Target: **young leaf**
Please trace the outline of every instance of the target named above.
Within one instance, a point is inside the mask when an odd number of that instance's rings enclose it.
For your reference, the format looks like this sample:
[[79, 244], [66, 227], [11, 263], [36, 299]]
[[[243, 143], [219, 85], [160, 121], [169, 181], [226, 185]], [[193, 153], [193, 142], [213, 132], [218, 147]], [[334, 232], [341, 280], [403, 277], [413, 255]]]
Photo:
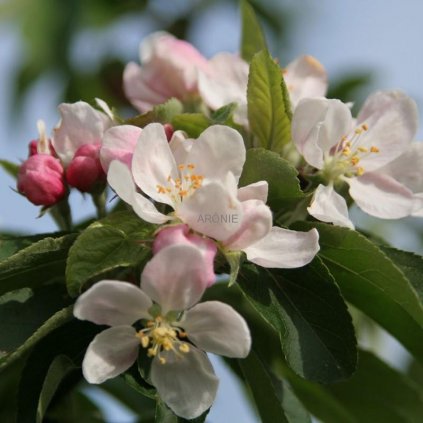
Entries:
[[275, 394], [273, 386], [270, 377], [267, 373], [265, 368], [256, 354], [252, 350], [246, 359], [240, 360], [238, 362], [249, 386], [252, 392], [262, 423], [272, 423], [276, 422], [281, 423], [289, 423], [279, 400]]
[[76, 237], [76, 233], [63, 236], [55, 237], [53, 235], [45, 238], [11, 255], [0, 262], [0, 296], [4, 293], [26, 287], [34, 288], [63, 278], [66, 260], [69, 249]]
[[422, 421], [423, 399], [423, 389], [415, 384], [404, 375], [393, 369], [369, 352], [360, 351], [359, 360], [359, 366], [357, 371], [349, 381], [327, 387], [333, 396], [361, 423], [372, 423], [376, 422], [391, 423], [401, 422], [418, 423]]
[[355, 231], [322, 223], [310, 223], [302, 222], [293, 226], [304, 230], [313, 227], [318, 229], [320, 236], [319, 242], [321, 247], [319, 255], [327, 266], [338, 284], [346, 300], [358, 308], [377, 322], [395, 337], [419, 360], [423, 360], [423, 309], [415, 290], [403, 273], [381, 250], [365, 237]]
[[150, 251], [146, 244], [150, 242], [155, 226], [144, 222], [132, 212], [118, 212], [90, 225], [78, 238], [70, 250], [66, 270], [66, 281], [69, 295], [77, 296], [86, 282], [92, 278], [114, 269], [133, 267], [137, 266], [146, 258]]
[[250, 62], [254, 55], [259, 51], [267, 49], [266, 41], [254, 10], [248, 0], [241, 0], [242, 35], [241, 36], [241, 56], [245, 61]]
[[349, 377], [355, 370], [357, 357], [355, 336], [350, 315], [336, 285], [326, 267], [316, 258], [312, 263], [301, 268], [292, 270], [268, 269], [247, 265], [242, 268], [238, 279], [240, 288], [255, 309], [279, 334], [284, 354], [289, 365], [296, 373], [308, 379], [324, 383], [334, 382]]
[[215, 111], [211, 114], [211, 122], [214, 124], [227, 124], [227, 122], [231, 119], [234, 112], [237, 107], [237, 103], [230, 103], [224, 106], [223, 106]]
[[257, 138], [261, 147], [278, 153], [282, 153], [284, 148], [291, 140], [291, 127], [289, 106], [289, 100], [286, 89], [282, 89], [284, 83], [280, 67], [275, 62], [267, 51], [261, 51], [254, 56], [251, 62], [248, 83], [247, 95], [248, 107], [248, 114], [251, 130]]
[[267, 204], [275, 211], [279, 210], [289, 202], [304, 198], [304, 193], [301, 191], [299, 181], [297, 177], [298, 173], [296, 169], [286, 160], [282, 158], [276, 153], [260, 148], [254, 148], [247, 150], [246, 160], [240, 180], [240, 186], [244, 186], [256, 182], [264, 180], [268, 182], [269, 186], [269, 191]]
[[4, 171], [12, 177], [16, 179], [18, 175], [20, 167], [18, 164], [13, 163], [6, 160], [0, 160], [0, 167], [3, 168]]
[[198, 138], [202, 132], [206, 129], [212, 124], [207, 117], [200, 113], [185, 113], [174, 116], [171, 123], [175, 130], [181, 130], [186, 132], [190, 137], [194, 138]]

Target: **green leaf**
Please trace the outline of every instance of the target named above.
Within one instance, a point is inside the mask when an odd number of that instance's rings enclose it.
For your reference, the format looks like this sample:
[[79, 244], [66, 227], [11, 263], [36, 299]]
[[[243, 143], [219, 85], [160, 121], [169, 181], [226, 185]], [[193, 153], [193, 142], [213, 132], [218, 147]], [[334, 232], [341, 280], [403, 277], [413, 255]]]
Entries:
[[64, 355], [58, 355], [51, 364], [45, 377], [39, 399], [36, 417], [36, 423], [42, 423], [43, 419], [51, 401], [64, 377], [77, 368], [71, 359]]
[[198, 138], [202, 132], [206, 129], [212, 124], [207, 117], [200, 113], [186, 113], [174, 116], [171, 123], [175, 130], [181, 130], [186, 132], [190, 137], [194, 138]]
[[[37, 344], [30, 353], [23, 370], [18, 393], [18, 422], [36, 422], [39, 409], [39, 405], [45, 382], [46, 377], [49, 377], [49, 372], [57, 356], [65, 355], [74, 363], [75, 369], [81, 367], [82, 360], [88, 345], [102, 328], [91, 323], [73, 319], [52, 331]], [[73, 369], [67, 368], [66, 371], [69, 372]], [[78, 370], [79, 375], [78, 379], [82, 376]], [[41, 405], [41, 409], [45, 406]]]
[[276, 422], [281, 423], [289, 423], [279, 400], [275, 394], [271, 379], [267, 373], [265, 368], [255, 353], [251, 351], [247, 358], [238, 361], [242, 371], [251, 390], [260, 416], [263, 423], [272, 423]]
[[9, 175], [15, 179], [17, 179], [20, 167], [18, 164], [13, 163], [6, 160], [0, 160], [0, 167]]
[[240, 180], [240, 186], [244, 186], [253, 183], [264, 180], [268, 182], [269, 186], [268, 203], [272, 210], [278, 211], [289, 203], [299, 199], [304, 198], [305, 194], [301, 191], [299, 181], [297, 177], [298, 173], [296, 169], [286, 160], [282, 158], [276, 153], [260, 148], [254, 148], [247, 150], [246, 160]]
[[63, 278], [66, 260], [69, 249], [76, 237], [75, 233], [63, 236], [55, 237], [47, 237], [11, 255], [0, 262], [0, 296], [4, 293], [26, 287], [34, 288]]
[[419, 296], [420, 302], [423, 302], [423, 257], [410, 252], [403, 251], [388, 247], [380, 246], [381, 250], [398, 266], [413, 286]]
[[30, 349], [51, 332], [55, 330], [73, 318], [73, 307], [69, 306], [61, 310], [56, 313], [51, 317], [30, 336], [19, 348], [10, 354], [7, 355], [0, 358], [0, 372], [5, 368], [28, 352]]
[[214, 124], [227, 124], [231, 119], [234, 112], [237, 107], [237, 103], [230, 103], [218, 109], [211, 114], [211, 122]]
[[322, 223], [312, 223], [300, 222], [293, 227], [303, 229], [317, 228], [320, 235], [319, 241], [321, 248], [319, 255], [327, 266], [334, 277], [347, 301], [351, 303], [377, 322], [395, 337], [419, 360], [423, 360], [423, 309], [416, 292], [401, 270], [385, 255], [383, 251], [363, 236], [355, 231]]
[[150, 252], [149, 244], [156, 227], [143, 221], [132, 212], [119, 212], [111, 215], [99, 221], [95, 222], [82, 232], [70, 250], [66, 270], [66, 281], [69, 295], [76, 296], [80, 293], [85, 283], [91, 279], [114, 269], [131, 268], [140, 265]]
[[156, 406], [156, 408], [155, 423], [178, 423], [178, 417], [167, 407], [165, 403], [160, 400], [158, 400]]
[[29, 236], [14, 236], [1, 234], [0, 237], [0, 263], [5, 259], [9, 257], [17, 252], [22, 249], [34, 244], [34, 243], [50, 236], [53, 236], [50, 234], [44, 234]]
[[9, 292], [0, 298], [0, 351], [9, 353], [14, 351], [20, 346], [46, 321], [55, 313], [70, 303], [69, 299], [66, 295], [64, 284], [52, 284], [32, 290], [27, 287], [17, 291]]
[[316, 258], [312, 263], [299, 269], [287, 270], [265, 269], [250, 265], [245, 266], [240, 270], [239, 286], [257, 312], [279, 333], [284, 354], [289, 365], [296, 373], [308, 379], [324, 383], [334, 382], [349, 377], [355, 370], [357, 357], [355, 336], [350, 315], [336, 285], [326, 267]]
[[241, 10], [242, 26], [241, 45], [240, 50], [241, 56], [245, 61], [250, 62], [255, 54], [260, 51], [267, 49], [266, 41], [256, 15], [253, 8], [247, 0], [241, 0]]
[[152, 110], [146, 113], [134, 117], [126, 120], [125, 123], [131, 125], [137, 126], [142, 128], [149, 124], [154, 122], [158, 122], [163, 124], [171, 122], [174, 116], [181, 114], [183, 111], [183, 106], [181, 102], [175, 98], [171, 98], [163, 104], [155, 106]]
[[290, 101], [287, 97], [287, 90], [283, 88], [284, 83], [280, 67], [275, 62], [267, 51], [261, 51], [255, 55], [251, 61], [247, 93], [249, 123], [252, 131], [257, 138], [261, 147], [282, 154], [285, 146], [291, 141], [291, 131], [290, 112], [288, 106]]
[[357, 371], [349, 381], [327, 387], [333, 395], [360, 423], [373, 423], [377, 422], [390, 423], [404, 422], [409, 423], [420, 423], [422, 419], [423, 401], [423, 393], [422, 388], [412, 382], [404, 375], [393, 369], [369, 352], [361, 351], [359, 357], [359, 366]]

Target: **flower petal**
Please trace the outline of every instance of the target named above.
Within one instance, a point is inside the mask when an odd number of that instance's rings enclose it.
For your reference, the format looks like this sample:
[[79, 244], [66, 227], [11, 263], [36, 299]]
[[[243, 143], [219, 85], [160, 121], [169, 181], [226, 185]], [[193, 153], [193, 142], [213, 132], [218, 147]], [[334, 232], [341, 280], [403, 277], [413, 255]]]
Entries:
[[187, 309], [199, 301], [205, 290], [208, 282], [206, 268], [201, 252], [198, 247], [186, 245], [174, 245], [164, 248], [157, 253], [145, 266], [141, 276], [141, 288], [151, 298], [160, 305], [164, 314], [171, 310], [180, 311]]
[[284, 72], [284, 79], [288, 89], [293, 108], [295, 108], [299, 101], [304, 98], [311, 97], [323, 97], [326, 93], [328, 84], [326, 71], [320, 62], [312, 56], [306, 55], [299, 57], [287, 65]]
[[300, 101], [294, 112], [292, 124], [292, 134], [294, 142], [298, 150], [304, 157], [307, 162], [320, 170], [324, 163], [324, 156], [329, 153], [331, 148], [341, 141], [342, 137], [348, 134], [352, 125], [352, 118], [350, 108], [345, 104], [338, 100], [321, 98], [307, 98]]
[[319, 185], [314, 194], [311, 204], [307, 209], [310, 215], [321, 221], [335, 224], [335, 225], [354, 229], [354, 225], [350, 220], [348, 216], [348, 207], [345, 199], [334, 190], [332, 185], [327, 186]]
[[133, 153], [138, 139], [142, 131], [142, 129], [138, 127], [130, 125], [122, 125], [111, 128], [105, 132], [100, 153], [101, 163], [105, 172], [107, 172], [111, 162], [116, 159], [127, 165], [130, 169]]
[[80, 101], [72, 104], [62, 103], [58, 108], [62, 118], [54, 130], [52, 143], [56, 152], [64, 163], [66, 165], [71, 161], [77, 149], [85, 144], [100, 144], [104, 133], [114, 122], [105, 114], [95, 109], [85, 102]]
[[135, 182], [142, 190], [148, 196], [157, 201], [173, 206], [173, 202], [168, 194], [158, 193], [158, 185], [165, 187], [169, 184], [169, 176], [174, 180], [179, 176], [174, 158], [171, 152], [163, 125], [157, 123], [153, 123], [146, 126], [143, 130], [139, 138], [134, 154], [132, 164], [132, 171]]
[[380, 150], [377, 154], [370, 154], [361, 160], [360, 165], [367, 171], [372, 171], [379, 168], [393, 160], [399, 156], [406, 150], [413, 139], [416, 133], [418, 125], [418, 113], [416, 104], [410, 97], [398, 91], [392, 91], [390, 92], [377, 92], [369, 97], [366, 101], [358, 116], [357, 121], [358, 125], [367, 124], [368, 130], [360, 137], [360, 146], [371, 148], [372, 145]]
[[113, 378], [127, 370], [136, 361], [138, 354], [139, 342], [134, 328], [130, 326], [117, 326], [105, 330], [96, 336], [87, 349], [82, 365], [83, 375], [88, 382], [94, 384], [99, 384], [109, 379]]
[[249, 353], [251, 346], [251, 338], [249, 329], [243, 317], [239, 314], [230, 306], [218, 301], [208, 301], [196, 305], [185, 313], [181, 325], [187, 333], [189, 338], [198, 348], [216, 354], [236, 358], [245, 358]]
[[407, 150], [400, 156], [382, 168], [378, 169], [378, 173], [383, 173], [390, 176], [400, 183], [404, 185], [412, 191], [416, 193], [423, 191], [423, 142], [413, 142]]
[[263, 201], [265, 203], [267, 202], [268, 192], [268, 185], [267, 181], [260, 181], [248, 185], [238, 189], [238, 199], [241, 201], [252, 200], [254, 199]]
[[124, 201], [131, 205], [138, 216], [144, 220], [151, 223], [160, 224], [164, 223], [170, 219], [169, 217], [159, 212], [151, 201], [136, 192], [136, 187], [133, 180], [131, 172], [127, 166], [115, 159], [110, 165], [107, 177], [109, 184], [119, 197]]
[[201, 233], [217, 240], [222, 240], [226, 239], [237, 231], [241, 225], [242, 219], [242, 204], [236, 197], [236, 190], [228, 190], [219, 183], [212, 182], [198, 189], [189, 197], [183, 201], [176, 211], [176, 215], [193, 229]]
[[143, 318], [149, 318], [148, 310], [152, 305], [151, 299], [139, 288], [127, 282], [111, 280], [104, 280], [95, 284], [78, 298], [74, 307], [74, 313], [75, 317], [81, 320], [87, 320], [100, 325], [118, 326], [121, 325], [130, 325]]
[[203, 175], [206, 180], [211, 180], [224, 181], [229, 171], [234, 175], [237, 183], [241, 174], [246, 156], [246, 152], [244, 142], [242, 136], [235, 130], [229, 127], [220, 125], [213, 125], [206, 129], [194, 143], [190, 151], [187, 156], [187, 161], [195, 165], [195, 173]]
[[413, 213], [414, 205], [414, 197], [412, 192], [407, 188], [389, 176], [371, 172], [367, 172], [361, 177], [345, 179], [350, 186], [349, 193], [359, 207], [365, 212], [373, 216], [386, 219], [396, 219], [408, 216]]
[[248, 259], [254, 263], [264, 267], [273, 268], [294, 268], [301, 267], [311, 262], [319, 250], [319, 246], [318, 242], [319, 236], [317, 230], [313, 229], [307, 232], [299, 232], [277, 227], [273, 227], [270, 233], [264, 238], [251, 246], [244, 249]]
[[206, 354], [193, 346], [188, 353], [184, 353], [178, 356], [172, 352], [162, 352], [161, 356], [166, 360], [166, 364], [161, 364], [157, 358], [153, 359], [151, 370], [151, 379], [159, 394], [162, 399], [172, 410], [177, 415], [186, 419], [193, 419], [199, 416], [210, 408], [216, 396], [219, 381], [215, 375], [213, 368]]
[[223, 242], [227, 249], [235, 251], [243, 249], [257, 242], [262, 239], [271, 231], [272, 225], [272, 213], [269, 207], [265, 205], [265, 203], [259, 200], [248, 200], [242, 202], [243, 217], [241, 225], [237, 232]]

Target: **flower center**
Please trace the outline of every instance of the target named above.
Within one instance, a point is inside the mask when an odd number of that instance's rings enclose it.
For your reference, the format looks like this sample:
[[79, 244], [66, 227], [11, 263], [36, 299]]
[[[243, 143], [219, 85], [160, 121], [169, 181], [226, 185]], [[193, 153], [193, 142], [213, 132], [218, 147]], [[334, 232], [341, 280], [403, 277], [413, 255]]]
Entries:
[[361, 160], [372, 154], [379, 153], [379, 148], [375, 146], [366, 147], [362, 145], [362, 136], [368, 129], [368, 124], [363, 124], [355, 129], [350, 137], [344, 136], [341, 139], [331, 152], [330, 156], [326, 158], [325, 168], [323, 172], [328, 179], [333, 181], [342, 175], [350, 176], [360, 176], [364, 174], [365, 168], [360, 165]]
[[180, 341], [188, 336], [181, 328], [174, 326], [164, 318], [162, 316], [158, 316], [154, 320], [147, 321], [147, 327], [139, 331], [136, 335], [139, 339], [140, 343], [143, 348], [148, 348], [147, 352], [148, 356], [153, 357], [157, 356], [161, 364], [166, 364], [166, 359], [160, 355], [162, 351], [172, 351], [179, 356], [183, 356], [179, 353], [188, 353], [190, 350], [190, 343]]
[[188, 197], [190, 195], [196, 190], [202, 186], [204, 176], [194, 172], [195, 168], [194, 164], [191, 163], [187, 164], [182, 164], [178, 165], [179, 175], [175, 180], [169, 174], [166, 185], [157, 185], [157, 192], [161, 194], [167, 194], [171, 199], [174, 204], [178, 204], [182, 202], [184, 198]]

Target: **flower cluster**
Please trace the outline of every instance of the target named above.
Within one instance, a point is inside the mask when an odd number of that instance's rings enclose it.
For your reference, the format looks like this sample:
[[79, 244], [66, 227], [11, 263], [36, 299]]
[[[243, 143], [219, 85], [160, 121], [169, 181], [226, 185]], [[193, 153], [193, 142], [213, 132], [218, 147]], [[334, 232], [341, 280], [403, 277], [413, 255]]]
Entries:
[[[198, 417], [211, 406], [216, 394], [218, 381], [205, 352], [238, 358], [247, 357], [251, 346], [250, 333], [244, 318], [228, 305], [217, 301], [200, 302], [205, 291], [216, 282], [216, 273], [231, 267], [231, 282], [236, 279], [239, 263], [244, 260], [265, 268], [297, 268], [309, 264], [319, 251], [319, 235], [317, 229], [301, 232], [286, 228], [297, 217], [287, 204], [285, 211], [291, 216], [286, 222], [278, 220], [267, 203], [270, 191], [266, 179], [245, 185], [240, 183], [246, 162], [248, 141], [255, 137], [250, 131], [247, 91], [249, 80], [249, 64], [236, 54], [223, 53], [207, 60], [191, 44], [162, 32], [149, 36], [140, 46], [141, 65], [129, 63], [124, 72], [124, 90], [130, 102], [144, 116], [143, 124], [137, 125], [137, 119], [124, 120], [115, 116], [104, 102], [98, 101], [100, 111], [83, 102], [59, 105], [61, 119], [49, 139], [43, 125], [39, 123], [39, 139], [31, 144], [30, 157], [19, 167], [18, 188], [32, 203], [49, 207], [65, 198], [71, 186], [91, 194], [108, 186], [142, 220], [158, 226], [151, 244], [153, 256], [144, 266], [139, 287], [127, 281], [103, 280], [96, 283], [78, 298], [74, 310], [76, 318], [111, 327], [96, 336], [89, 346], [83, 362], [83, 374], [89, 383], [101, 383], [126, 371], [137, 361], [141, 349], [151, 366], [147, 379], [174, 413], [188, 419]], [[352, 117], [350, 104], [326, 98], [327, 80], [323, 66], [312, 56], [301, 56], [280, 71], [293, 112], [291, 150], [285, 161], [298, 171], [306, 193], [301, 200], [312, 218], [353, 229], [348, 213], [346, 186], [352, 199], [365, 212], [381, 218], [397, 218], [423, 215], [423, 178], [420, 170], [423, 157], [422, 144], [413, 142], [417, 127], [417, 110], [414, 101], [401, 92], [378, 92], [369, 97], [356, 118]], [[153, 117], [155, 107], [176, 98], [186, 110], [201, 113], [208, 124], [198, 137]], [[232, 102], [235, 108], [225, 124], [213, 122], [210, 115]], [[219, 265], [217, 257], [225, 259], [232, 266]]]

